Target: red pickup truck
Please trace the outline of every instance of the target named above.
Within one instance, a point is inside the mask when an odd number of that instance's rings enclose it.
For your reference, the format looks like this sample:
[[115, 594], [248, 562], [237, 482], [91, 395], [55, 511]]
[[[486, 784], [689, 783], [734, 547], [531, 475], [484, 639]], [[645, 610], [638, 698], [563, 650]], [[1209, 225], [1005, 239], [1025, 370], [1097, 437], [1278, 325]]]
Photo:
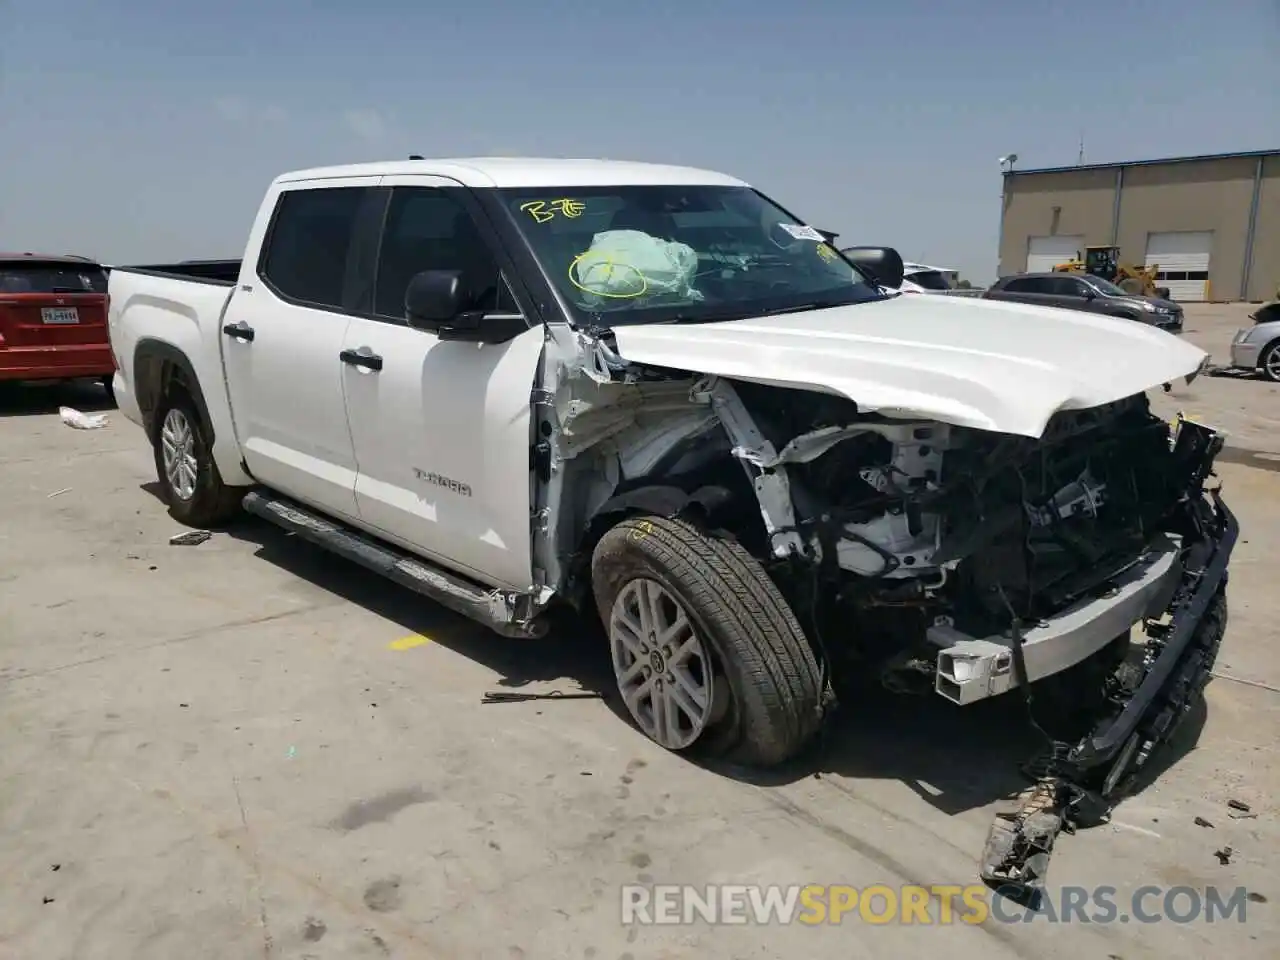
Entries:
[[109, 342], [107, 326], [107, 270], [92, 259], [74, 256], [51, 256], [28, 253], [0, 253], [0, 381], [68, 380], [78, 378], [99, 379], [110, 393], [115, 364]]

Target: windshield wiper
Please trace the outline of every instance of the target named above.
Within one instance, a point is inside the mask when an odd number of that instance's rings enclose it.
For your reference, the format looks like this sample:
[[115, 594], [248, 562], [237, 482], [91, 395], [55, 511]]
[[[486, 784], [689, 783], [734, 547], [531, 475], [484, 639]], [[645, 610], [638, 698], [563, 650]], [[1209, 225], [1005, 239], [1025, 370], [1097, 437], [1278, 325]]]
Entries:
[[830, 299], [809, 301], [798, 304], [769, 309], [746, 308], [716, 313], [679, 313], [651, 322], [661, 324], [704, 323], [725, 322], [823, 309], [827, 309], [854, 304], [862, 301], [851, 301], [843, 299]]
[[850, 301], [839, 299], [831, 299], [827, 300], [817, 300], [759, 312], [754, 315], [759, 316], [769, 316], [797, 312], [805, 312], [814, 310], [827, 309], [842, 306], [851, 305]]

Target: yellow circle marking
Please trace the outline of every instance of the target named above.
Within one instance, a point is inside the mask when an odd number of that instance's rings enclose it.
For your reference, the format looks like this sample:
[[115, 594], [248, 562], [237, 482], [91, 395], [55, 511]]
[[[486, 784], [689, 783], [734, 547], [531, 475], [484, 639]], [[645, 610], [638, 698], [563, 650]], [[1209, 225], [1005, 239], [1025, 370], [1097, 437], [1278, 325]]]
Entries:
[[818, 255], [827, 262], [834, 262], [837, 258], [837, 254], [828, 243], [821, 243], [817, 245]]
[[623, 293], [606, 293], [591, 289], [583, 285], [577, 277], [579, 263], [590, 254], [590, 250], [574, 258], [569, 265], [568, 274], [571, 283], [578, 289], [586, 293], [606, 298], [617, 299], [626, 299], [637, 298], [647, 293], [648, 285], [647, 277], [637, 268], [629, 264], [616, 262], [610, 258], [604, 258], [599, 261], [599, 266], [607, 270], [606, 280], [612, 280], [615, 270], [619, 268], [632, 271], [641, 281], [641, 289], [635, 292]]

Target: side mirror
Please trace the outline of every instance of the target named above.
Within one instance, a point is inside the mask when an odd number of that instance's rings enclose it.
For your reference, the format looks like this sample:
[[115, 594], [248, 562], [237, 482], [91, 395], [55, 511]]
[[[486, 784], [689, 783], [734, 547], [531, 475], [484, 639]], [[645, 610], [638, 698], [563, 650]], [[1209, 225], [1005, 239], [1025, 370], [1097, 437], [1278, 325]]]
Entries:
[[407, 323], [411, 328], [433, 333], [442, 341], [456, 341], [491, 344], [504, 343], [529, 328], [521, 313], [493, 315], [474, 307], [476, 294], [465, 285], [460, 271], [428, 270], [414, 275], [406, 289], [405, 308]]
[[427, 270], [416, 274], [410, 281], [406, 289], [404, 305], [409, 326], [416, 329], [428, 330], [433, 332], [457, 319], [464, 303], [461, 275], [459, 271]]
[[1097, 292], [1091, 287], [1087, 285], [1084, 285], [1082, 295], [1084, 300], [1089, 301], [1097, 298]]
[[902, 285], [905, 271], [903, 260], [895, 249], [884, 247], [850, 247], [841, 252], [876, 283], [882, 286], [896, 289]]

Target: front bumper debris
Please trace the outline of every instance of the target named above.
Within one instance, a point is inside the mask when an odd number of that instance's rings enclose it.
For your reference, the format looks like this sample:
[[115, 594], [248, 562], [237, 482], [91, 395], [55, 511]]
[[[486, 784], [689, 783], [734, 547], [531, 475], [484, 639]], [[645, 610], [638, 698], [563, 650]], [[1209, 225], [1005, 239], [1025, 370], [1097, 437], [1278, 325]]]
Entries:
[[1035, 783], [1020, 795], [1018, 809], [998, 816], [988, 837], [980, 868], [983, 881], [1006, 896], [1023, 902], [1036, 899], [1042, 889], [1053, 845], [1059, 833], [1104, 822], [1155, 751], [1170, 740], [1179, 723], [1201, 698], [1217, 656], [1227, 622], [1226, 584], [1228, 563], [1238, 536], [1238, 522], [1216, 490], [1204, 492], [1204, 483], [1224, 442], [1214, 431], [1193, 422], [1178, 420], [1173, 455], [1187, 469], [1188, 491], [1184, 505], [1187, 529], [1182, 576], [1168, 606], [1168, 622], [1147, 624], [1148, 644], [1136, 674], [1112, 677], [1107, 711], [1088, 734], [1073, 744], [1056, 743], [1035, 774]]
[[[1107, 596], [1086, 599], [1026, 629], [1021, 639], [1028, 681], [1032, 683], [1065, 670], [1102, 649], [1138, 621], [1163, 614], [1183, 574], [1180, 549], [1176, 539], [1161, 534], [1133, 566], [1117, 575]], [[936, 657], [935, 692], [956, 704], [965, 705], [1008, 692], [1018, 685], [1013, 668], [1012, 640], [1007, 636], [978, 638], [962, 633], [949, 623], [937, 623], [926, 631], [927, 640], [941, 649]]]

